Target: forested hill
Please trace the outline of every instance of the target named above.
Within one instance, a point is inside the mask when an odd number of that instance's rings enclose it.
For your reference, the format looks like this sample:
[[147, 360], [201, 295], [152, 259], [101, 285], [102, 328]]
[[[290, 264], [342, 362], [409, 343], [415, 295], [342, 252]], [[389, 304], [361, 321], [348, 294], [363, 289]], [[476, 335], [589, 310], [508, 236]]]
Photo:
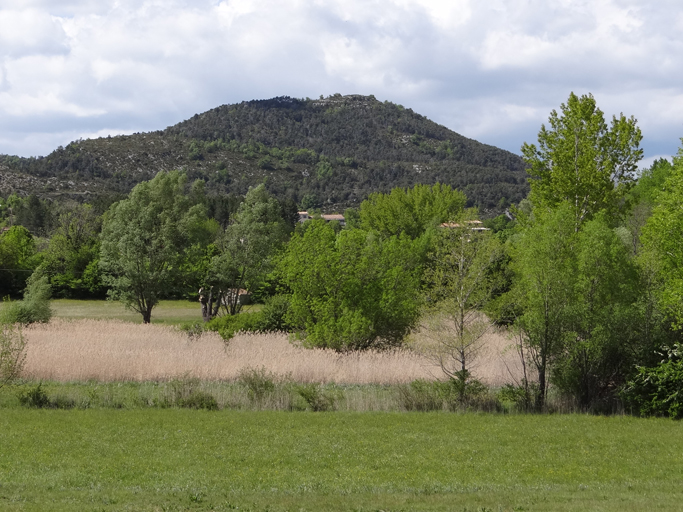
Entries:
[[149, 179], [160, 170], [184, 169], [191, 179], [203, 178], [209, 191], [244, 194], [249, 186], [265, 181], [270, 192], [280, 198], [294, 199], [303, 208], [317, 207], [324, 211], [339, 210], [359, 204], [369, 193], [419, 183], [447, 183], [466, 192], [471, 204], [491, 213], [523, 198], [528, 190], [523, 160], [512, 153], [468, 139], [400, 105], [376, 100], [373, 96], [333, 96], [316, 100], [282, 97], [218, 107], [161, 131], [73, 142], [45, 157], [27, 158], [0, 155], [0, 193], [36, 194], [45, 197], [89, 197], [107, 193], [126, 193], [138, 182]]

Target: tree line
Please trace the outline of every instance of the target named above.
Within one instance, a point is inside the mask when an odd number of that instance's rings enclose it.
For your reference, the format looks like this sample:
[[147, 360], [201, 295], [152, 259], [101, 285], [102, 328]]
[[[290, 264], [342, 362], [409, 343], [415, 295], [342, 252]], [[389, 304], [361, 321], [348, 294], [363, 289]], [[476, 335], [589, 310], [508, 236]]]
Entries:
[[[514, 398], [530, 409], [545, 410], [550, 389], [568, 398], [583, 410], [608, 411], [620, 404], [635, 413], [683, 416], [683, 401], [675, 398], [683, 380], [680, 334], [683, 323], [683, 150], [670, 162], [660, 159], [638, 177], [641, 134], [635, 119], [620, 115], [607, 122], [592, 96], [571, 96], [539, 131], [537, 144], [524, 144], [522, 152], [528, 168], [531, 193], [508, 214], [481, 222], [462, 191], [438, 183], [371, 194], [358, 208], [345, 211], [346, 225], [317, 219], [298, 224], [295, 203], [275, 200], [263, 184], [250, 189], [244, 198], [208, 195], [201, 179], [190, 183], [182, 171], [160, 172], [154, 179], [137, 185], [128, 196], [109, 205], [101, 215], [93, 205], [71, 205], [61, 210], [48, 238], [37, 237], [24, 227], [14, 225], [0, 237], [3, 294], [16, 294], [36, 267], [48, 277], [56, 294], [107, 296], [121, 301], [149, 322], [160, 299], [169, 297], [198, 299], [204, 320], [228, 335], [236, 329], [286, 329], [309, 347], [325, 347], [341, 351], [391, 348], [402, 345], [408, 334], [421, 331], [432, 340], [426, 353], [464, 396], [475, 382], [470, 371], [480, 357], [485, 334], [494, 328], [506, 329], [519, 355], [524, 377], [509, 389]], [[261, 314], [240, 314], [245, 291], [266, 304]], [[7, 223], [9, 210], [16, 220], [22, 199], [13, 197], [0, 210]]]

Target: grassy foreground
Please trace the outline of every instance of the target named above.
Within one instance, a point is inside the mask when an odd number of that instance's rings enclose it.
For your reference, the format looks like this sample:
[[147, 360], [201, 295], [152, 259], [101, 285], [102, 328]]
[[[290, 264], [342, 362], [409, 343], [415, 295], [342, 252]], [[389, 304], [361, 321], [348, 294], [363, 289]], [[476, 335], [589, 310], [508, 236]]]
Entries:
[[679, 510], [683, 499], [683, 424], [672, 421], [574, 415], [532, 416], [371, 413], [307, 413], [163, 410], [42, 410], [6, 409], [0, 413], [0, 510], [489, 510]]

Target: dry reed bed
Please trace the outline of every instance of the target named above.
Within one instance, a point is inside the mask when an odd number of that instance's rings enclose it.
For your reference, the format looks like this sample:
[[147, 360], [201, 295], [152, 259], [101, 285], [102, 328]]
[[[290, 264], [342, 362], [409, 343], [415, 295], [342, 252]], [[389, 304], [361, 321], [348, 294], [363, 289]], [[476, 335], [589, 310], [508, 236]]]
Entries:
[[[295, 381], [346, 384], [390, 384], [405, 383], [419, 378], [432, 379], [440, 377], [440, 371], [427, 359], [409, 350], [339, 354], [329, 350], [305, 349], [291, 344], [285, 334], [247, 334], [236, 336], [227, 347], [217, 333], [208, 333], [192, 338], [172, 327], [159, 325], [142, 325], [113, 320], [70, 320], [56, 319], [47, 324], [35, 325], [23, 330], [27, 343], [27, 356], [24, 376], [28, 378], [62, 381], [137, 381], [164, 380], [181, 377], [194, 377], [204, 380], [234, 380], [244, 368], [263, 368], [279, 376], [288, 376]], [[499, 335], [489, 349], [495, 355], [473, 373], [490, 384], [497, 385], [510, 380], [506, 369], [510, 362], [503, 364], [504, 358], [515, 360], [503, 348], [510, 343]]]

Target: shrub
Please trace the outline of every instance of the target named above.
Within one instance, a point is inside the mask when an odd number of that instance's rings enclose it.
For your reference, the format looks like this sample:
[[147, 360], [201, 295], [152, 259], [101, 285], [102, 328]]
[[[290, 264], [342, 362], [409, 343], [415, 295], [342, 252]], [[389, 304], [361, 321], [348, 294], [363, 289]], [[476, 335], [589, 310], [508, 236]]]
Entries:
[[206, 326], [206, 329], [218, 332], [224, 340], [228, 341], [237, 333], [242, 331], [247, 332], [257, 332], [261, 330], [262, 320], [262, 315], [259, 311], [252, 313], [242, 313], [235, 315], [226, 315], [212, 319]]
[[52, 311], [50, 306], [51, 288], [47, 276], [40, 271], [36, 271], [31, 275], [27, 281], [27, 286], [24, 292], [24, 298], [20, 301], [10, 302], [3, 313], [3, 321], [7, 323], [28, 325], [37, 322], [45, 323], [49, 321], [52, 315]]
[[238, 380], [248, 388], [248, 397], [254, 402], [261, 404], [267, 395], [275, 391], [275, 375], [265, 369], [265, 367], [257, 368], [246, 367], [241, 370], [239, 374]]
[[313, 412], [321, 412], [334, 410], [337, 401], [337, 397], [333, 392], [325, 390], [321, 385], [314, 383], [296, 386], [296, 391], [305, 401]]
[[42, 383], [39, 383], [38, 385], [27, 390], [19, 395], [19, 400], [22, 406], [36, 408], [46, 408], [50, 406], [50, 401], [48, 395], [42, 387]]
[[471, 377], [465, 380], [453, 379], [446, 381], [434, 381], [416, 380], [407, 385], [399, 386], [399, 393], [402, 404], [405, 409], [411, 411], [431, 411], [447, 409], [452, 411], [473, 409], [489, 411], [499, 409], [499, 401], [489, 393], [489, 389], [481, 382]]
[[643, 416], [666, 416], [676, 419], [683, 419], [683, 344], [677, 342], [673, 347], [665, 349], [667, 358], [655, 367], [637, 367], [637, 375], [627, 383], [621, 394], [622, 399], [626, 407], [636, 414]]
[[173, 380], [169, 382], [168, 386], [170, 390], [171, 397], [155, 401], [154, 405], [164, 408], [173, 406], [177, 407], [197, 409], [218, 410], [218, 405], [217, 401], [213, 395], [198, 389], [201, 382], [198, 378], [190, 378], [186, 375], [185, 377]]
[[522, 385], [518, 386], [507, 384], [499, 390], [497, 398], [499, 402], [506, 403], [513, 403], [519, 410], [531, 410], [534, 405], [534, 399], [537, 394], [537, 386], [529, 385], [527, 388]]
[[61, 395], [50, 398], [42, 386], [42, 383], [38, 383], [36, 386], [32, 387], [18, 395], [19, 402], [23, 406], [33, 408], [67, 409], [71, 409], [76, 407], [76, 402], [73, 398]]
[[290, 325], [286, 322], [286, 316], [289, 310], [290, 298], [288, 295], [275, 295], [266, 299], [264, 306], [261, 312], [261, 331], [286, 331], [290, 329]]
[[209, 393], [197, 390], [195, 390], [187, 397], [179, 401], [178, 406], [186, 408], [213, 410], [218, 410], [218, 404], [214, 396]]
[[0, 323], [0, 388], [16, 379], [22, 371], [25, 360], [25, 349], [26, 343], [19, 327], [9, 323]]
[[434, 382], [418, 379], [406, 385], [400, 385], [398, 389], [401, 402], [404, 408], [409, 411], [429, 411], [442, 410], [447, 397], [450, 393], [447, 383], [438, 381]]
[[204, 331], [205, 328], [203, 323], [195, 322], [184, 322], [178, 325], [178, 329], [183, 332], [187, 334], [189, 338], [199, 337]]

